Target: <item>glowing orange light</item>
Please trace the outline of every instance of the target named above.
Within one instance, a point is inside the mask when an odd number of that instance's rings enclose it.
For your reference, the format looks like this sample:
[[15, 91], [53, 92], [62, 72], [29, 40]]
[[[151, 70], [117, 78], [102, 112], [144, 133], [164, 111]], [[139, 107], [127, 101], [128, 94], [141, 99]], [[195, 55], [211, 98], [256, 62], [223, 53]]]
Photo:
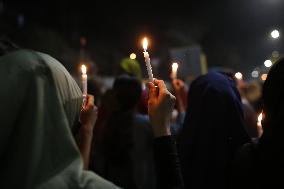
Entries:
[[86, 74], [87, 70], [86, 66], [83, 64], [81, 67], [82, 74]]
[[242, 80], [243, 78], [243, 77], [242, 73], [238, 72], [235, 74], [235, 76], [238, 80]]
[[146, 51], [148, 46], [148, 41], [146, 37], [143, 39], [143, 47], [144, 51]]
[[267, 78], [267, 74], [262, 74], [261, 78], [264, 82]]
[[172, 69], [173, 71], [177, 71], [178, 67], [178, 63], [173, 63], [172, 65]]
[[258, 117], [258, 120], [257, 125], [261, 127], [262, 125], [261, 120], [262, 122], [263, 116], [263, 114], [261, 112]]

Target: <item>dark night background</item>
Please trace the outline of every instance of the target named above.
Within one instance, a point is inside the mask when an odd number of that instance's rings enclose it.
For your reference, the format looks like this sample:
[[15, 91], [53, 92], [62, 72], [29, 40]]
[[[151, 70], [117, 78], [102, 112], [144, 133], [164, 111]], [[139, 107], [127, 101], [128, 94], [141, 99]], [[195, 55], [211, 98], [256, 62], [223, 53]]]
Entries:
[[[100, 1], [60, 1], [56, 2], [42, 1], [30, 2], [26, 1], [0, 0], [0, 34], [4, 34], [23, 47], [30, 48], [48, 53], [62, 61], [69, 70], [73, 70], [77, 64], [80, 48], [80, 38], [85, 36], [87, 43], [84, 48], [90, 59], [98, 65], [100, 75], [111, 75], [121, 58], [128, 56], [132, 51], [138, 55], [138, 60], [142, 60], [141, 38], [146, 35], [151, 39], [151, 45], [149, 50], [152, 55], [160, 58], [165, 68], [169, 65], [168, 50], [174, 47], [180, 47], [197, 44], [201, 46], [207, 57], [208, 67], [222, 66], [246, 73], [250, 73], [256, 66], [262, 66], [265, 59], [270, 58], [272, 51], [277, 50], [283, 52], [283, 37], [274, 41], [270, 36], [270, 32], [275, 28], [284, 32], [284, 2], [280, 0], [190, 0], [186, 2], [172, 1], [112, 1], [108, 0]], [[161, 71], [167, 73], [167, 68]]]

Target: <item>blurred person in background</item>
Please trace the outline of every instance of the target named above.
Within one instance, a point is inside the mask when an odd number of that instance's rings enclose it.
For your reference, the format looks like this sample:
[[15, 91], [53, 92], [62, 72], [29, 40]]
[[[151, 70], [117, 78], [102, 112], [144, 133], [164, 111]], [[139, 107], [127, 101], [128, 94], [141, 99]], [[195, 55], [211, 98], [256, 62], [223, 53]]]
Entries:
[[187, 90], [185, 84], [182, 80], [178, 79], [173, 79], [171, 85], [172, 83], [173, 94], [175, 95], [176, 99], [176, 107], [177, 115], [174, 115], [173, 118], [171, 127], [172, 131], [172, 134], [177, 137], [179, 136], [181, 128], [182, 128], [184, 122], [187, 105]]
[[258, 114], [262, 112], [262, 84], [259, 82], [257, 81], [253, 81], [249, 83], [245, 89], [245, 94], [244, 94], [249, 103], [250, 103], [256, 112]]
[[247, 132], [252, 140], [255, 141], [259, 138], [262, 132], [260, 129], [261, 129], [257, 124], [257, 114], [255, 110], [249, 101], [248, 101], [246, 93], [249, 83], [244, 82], [246, 81], [236, 79], [238, 90], [241, 96], [241, 99], [243, 107], [244, 115], [245, 127]]
[[146, 115], [148, 112], [147, 107], [148, 97], [148, 93], [142, 78], [142, 72], [140, 64], [136, 59], [127, 58], [123, 58], [120, 64], [121, 76], [122, 74], [126, 74], [137, 78], [141, 81], [142, 87], [142, 92], [137, 108], [138, 112]]
[[112, 89], [108, 92], [109, 98], [109, 107], [111, 108], [108, 112], [108, 116], [104, 116], [103, 124], [100, 125], [101, 133], [100, 140], [95, 140], [94, 155], [94, 171], [103, 177], [124, 188], [156, 188], [156, 182], [155, 184], [156, 177], [154, 167], [153, 144], [154, 139], [148, 116], [140, 114], [137, 110], [142, 91], [141, 83], [139, 79], [133, 76], [123, 75], [116, 78]]

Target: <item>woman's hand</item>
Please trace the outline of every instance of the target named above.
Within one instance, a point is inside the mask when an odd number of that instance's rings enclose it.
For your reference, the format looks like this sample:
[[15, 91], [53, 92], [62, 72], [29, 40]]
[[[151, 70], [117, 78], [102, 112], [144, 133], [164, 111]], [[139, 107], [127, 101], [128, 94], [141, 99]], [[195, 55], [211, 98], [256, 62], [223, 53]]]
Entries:
[[96, 106], [94, 104], [94, 96], [90, 95], [88, 95], [86, 100], [86, 104], [82, 107], [80, 114], [80, 120], [82, 128], [84, 131], [92, 133], [93, 131], [94, 126], [96, 122], [98, 114], [98, 110]]
[[177, 109], [179, 113], [185, 112], [187, 102], [186, 104], [186, 102], [187, 94], [184, 82], [183, 81], [178, 79], [174, 79], [172, 82], [172, 85], [174, 92], [175, 95], [177, 100]]
[[178, 79], [174, 79], [172, 82], [172, 86], [174, 90], [175, 95], [182, 95], [184, 93], [185, 89], [185, 85], [183, 81]]
[[149, 86], [149, 93], [148, 108], [148, 112], [155, 137], [157, 137], [171, 135], [170, 131], [170, 127], [171, 115], [174, 107], [175, 101], [175, 97], [168, 91], [164, 82], [165, 81], [159, 80], [155, 80], [155, 85], [156, 83], [157, 87], [152, 83], [150, 81]]

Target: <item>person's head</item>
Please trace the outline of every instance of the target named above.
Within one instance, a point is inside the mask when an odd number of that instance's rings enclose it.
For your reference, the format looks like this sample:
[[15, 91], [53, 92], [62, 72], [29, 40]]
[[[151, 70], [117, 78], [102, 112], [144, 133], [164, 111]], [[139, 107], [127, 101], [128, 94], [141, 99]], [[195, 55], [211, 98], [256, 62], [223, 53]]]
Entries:
[[269, 128], [271, 132], [275, 132], [274, 134], [278, 133], [282, 135], [284, 130], [283, 124], [284, 112], [284, 59], [282, 58], [273, 65], [270, 70], [266, 80], [263, 87], [263, 111], [265, 115], [264, 123], [268, 123], [263, 126]]
[[0, 57], [0, 83], [1, 87], [0, 98], [1, 107], [0, 112], [1, 129], [0, 130], [0, 157], [1, 161], [0, 180], [2, 188], [24, 188], [22, 189], [35, 188], [42, 186], [45, 188], [65, 188], [67, 184], [58, 182], [56, 178], [69, 178], [74, 181], [74, 185], [79, 182], [76, 175], [81, 174], [78, 172], [82, 167], [82, 162], [78, 151], [71, 133], [71, 128], [79, 111], [82, 104], [82, 95], [81, 91], [76, 83], [65, 68], [55, 59], [45, 54], [28, 50], [19, 50]]
[[[225, 173], [230, 164], [233, 160], [234, 156], [239, 148], [245, 143], [249, 141], [249, 137], [245, 130], [244, 123], [244, 118], [240, 96], [236, 88], [234, 81], [220, 73], [211, 72], [207, 74], [199, 77], [191, 84], [188, 95], [188, 104], [184, 124], [181, 133], [179, 148], [182, 168], [186, 187], [194, 186], [200, 178], [196, 172], [200, 173], [204, 176], [212, 176], [210, 175], [205, 175], [212, 171], [211, 166], [218, 167], [219, 170]], [[205, 164], [210, 166], [204, 166]]]
[[187, 114], [184, 126], [189, 128], [194, 127], [203, 127], [211, 125], [211, 128], [217, 127], [215, 128], [226, 130], [229, 124], [235, 129], [241, 132], [244, 130], [243, 119], [244, 119], [240, 96], [238, 91], [233, 80], [230, 79], [222, 74], [214, 72], [207, 73], [209, 74], [201, 76], [194, 81], [191, 86], [189, 91], [188, 98], [188, 105]]
[[118, 103], [119, 109], [124, 110], [130, 110], [135, 108], [139, 101], [140, 97], [142, 93], [142, 88], [141, 83], [137, 78], [125, 75], [123, 75], [116, 78], [113, 85], [113, 92]]
[[262, 88], [261, 84], [257, 81], [253, 81], [249, 83], [248, 83], [247, 87], [245, 89], [245, 95], [248, 100], [251, 104], [253, 104], [259, 100], [262, 96], [261, 92]]
[[142, 73], [141, 68], [139, 62], [135, 59], [126, 58], [122, 59], [122, 60], [120, 64], [121, 71], [125, 74], [136, 77], [139, 79], [143, 78], [142, 77]]

